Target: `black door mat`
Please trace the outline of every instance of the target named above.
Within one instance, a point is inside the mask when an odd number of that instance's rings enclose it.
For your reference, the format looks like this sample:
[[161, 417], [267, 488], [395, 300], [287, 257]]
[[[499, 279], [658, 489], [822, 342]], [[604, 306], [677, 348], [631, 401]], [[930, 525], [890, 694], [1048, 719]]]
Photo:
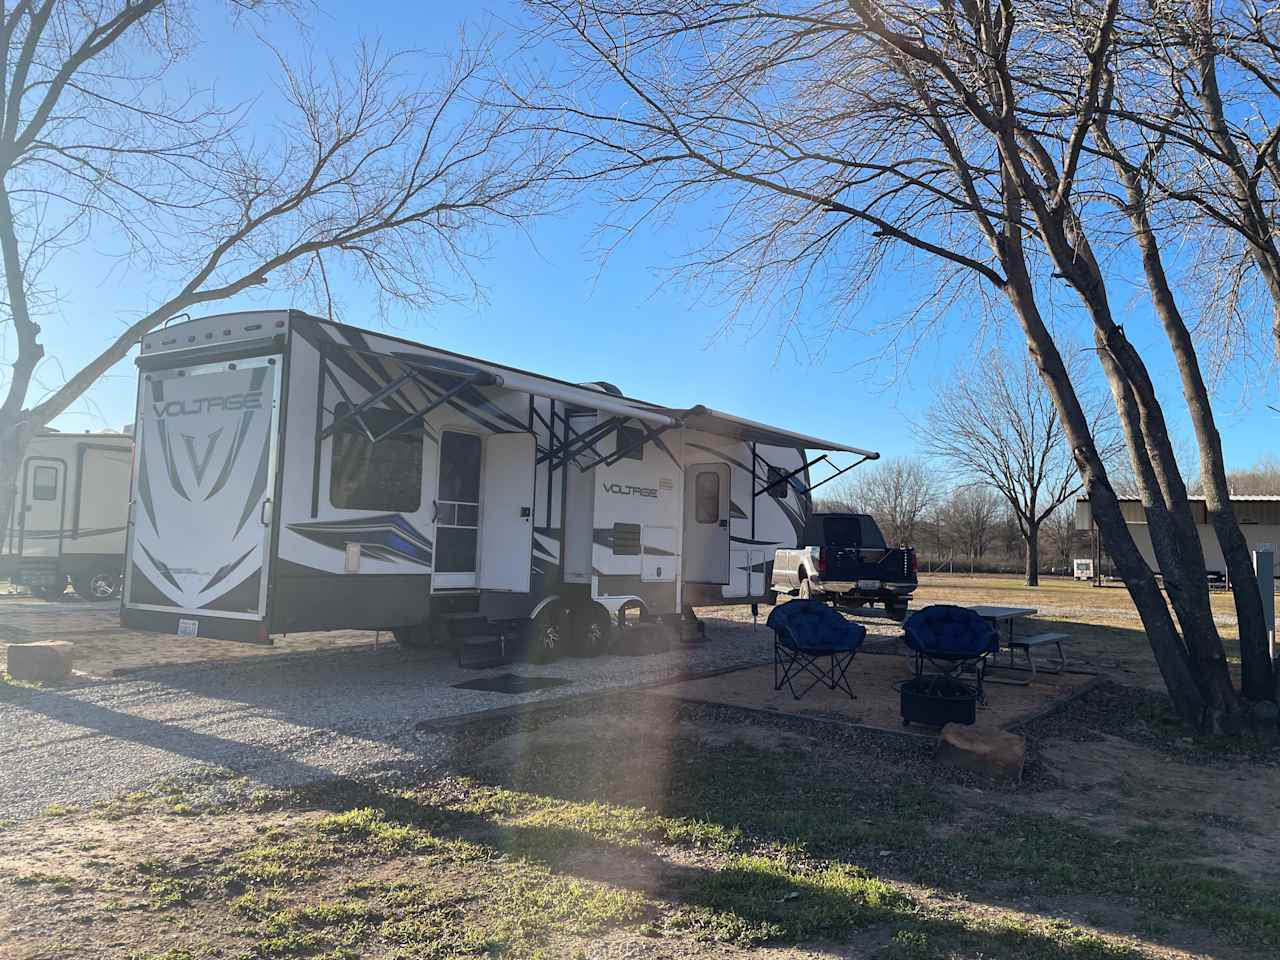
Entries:
[[568, 679], [548, 677], [530, 677], [507, 673], [487, 678], [479, 678], [451, 685], [453, 688], [510, 694], [517, 694], [561, 686], [570, 683]]

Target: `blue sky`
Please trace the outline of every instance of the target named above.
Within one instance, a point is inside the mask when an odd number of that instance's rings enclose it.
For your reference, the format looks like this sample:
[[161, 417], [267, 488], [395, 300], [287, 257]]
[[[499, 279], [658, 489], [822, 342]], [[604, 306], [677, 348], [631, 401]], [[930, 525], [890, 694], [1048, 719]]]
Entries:
[[[780, 322], [725, 330], [726, 307], [667, 280], [666, 267], [693, 247], [704, 223], [697, 209], [630, 239], [601, 268], [594, 229], [610, 213], [595, 197], [585, 196], [569, 210], [535, 224], [528, 235], [495, 234], [490, 255], [474, 269], [486, 295], [482, 303], [447, 304], [427, 312], [395, 311], [390, 322], [398, 335], [572, 380], [610, 379], [630, 395], [674, 405], [700, 403], [896, 456], [916, 452], [911, 422], [921, 417], [933, 387], [974, 351], [973, 320], [957, 310], [922, 343], [908, 368], [895, 374], [890, 365], [868, 363], [884, 346], [875, 336], [852, 329], [826, 337], [828, 311], [822, 303], [808, 304], [796, 329], [783, 341]], [[108, 238], [96, 239], [46, 277], [59, 290], [61, 307], [43, 326], [49, 359], [38, 373], [50, 387], [107, 343], [109, 334], [146, 309], [167, 286], [165, 276], [141, 278], [93, 251], [109, 246]], [[282, 42], [343, 58], [356, 36], [382, 37], [385, 43], [434, 51], [448, 48], [462, 14], [443, 5], [372, 3], [335, 6], [310, 18], [306, 40], [290, 39], [294, 28], [278, 23]], [[248, 37], [230, 30], [216, 14], [205, 13], [204, 43], [173, 80], [215, 85], [227, 101], [260, 94], [271, 65]], [[1280, 452], [1280, 416], [1265, 407], [1280, 404], [1273, 368], [1268, 383], [1252, 384], [1247, 396], [1233, 383], [1220, 392], [1215, 404], [1229, 468]], [[119, 365], [54, 425], [63, 430], [118, 428], [132, 419], [135, 373], [131, 363]], [[1148, 357], [1176, 432], [1191, 440], [1168, 348], [1141, 295], [1124, 301], [1126, 330]], [[912, 305], [916, 276], [889, 275], [858, 315], [865, 328], [899, 317]], [[266, 290], [201, 312], [296, 304], [289, 293]], [[378, 324], [372, 309], [360, 316], [361, 289], [343, 280], [344, 320], [371, 327]], [[518, 18], [518, 9], [498, 2], [486, 9], [498, 20]], [[1006, 339], [1016, 348], [1021, 340], [1011, 328]], [[269, 117], [270, 93], [262, 101]]]

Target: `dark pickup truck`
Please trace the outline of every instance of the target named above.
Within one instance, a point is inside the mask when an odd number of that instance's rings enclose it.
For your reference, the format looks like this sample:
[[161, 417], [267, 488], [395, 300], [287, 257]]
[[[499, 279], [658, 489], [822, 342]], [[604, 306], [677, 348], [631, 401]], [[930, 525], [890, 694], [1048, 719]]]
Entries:
[[777, 592], [818, 599], [829, 599], [853, 606], [884, 604], [889, 615], [897, 620], [905, 617], [910, 599], [918, 584], [916, 558], [913, 548], [890, 548], [873, 518], [868, 515], [847, 513], [816, 513], [811, 515], [805, 529], [804, 546], [794, 549], [780, 549], [775, 552], [771, 588]]

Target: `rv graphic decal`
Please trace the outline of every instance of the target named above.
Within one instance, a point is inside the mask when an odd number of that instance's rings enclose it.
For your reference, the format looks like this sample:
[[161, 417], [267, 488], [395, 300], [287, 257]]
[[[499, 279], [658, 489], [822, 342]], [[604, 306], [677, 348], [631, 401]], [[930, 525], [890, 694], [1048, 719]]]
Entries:
[[247, 612], [257, 605], [255, 600], [238, 607], [240, 596], [252, 590], [235, 591], [262, 570], [265, 536], [263, 500], [267, 493], [271, 455], [271, 400], [276, 367], [266, 365], [243, 366], [171, 376], [154, 376], [144, 385], [144, 415], [139, 426], [136, 493], [140, 508], [135, 514], [133, 572], [155, 588], [149, 602], [189, 610], [207, 609], [235, 592], [237, 609]]
[[649, 498], [658, 498], [658, 493], [657, 489], [613, 482], [606, 482], [601, 485], [606, 492], [617, 495], [630, 496], [639, 496]]
[[[387, 355], [387, 363], [367, 354], [355, 355], [343, 350], [324, 350], [325, 345], [350, 346], [363, 351], [374, 352], [377, 348], [362, 335], [353, 331], [346, 331], [347, 341], [338, 339], [323, 325], [300, 326], [295, 330], [302, 338], [322, 352], [331, 373], [339, 372], [368, 394], [378, 393], [404, 372], [396, 360], [400, 355], [411, 361], [416, 355], [409, 352]], [[526, 431], [528, 425], [497, 406], [478, 387], [470, 386], [448, 401], [447, 406], [464, 415], [470, 420], [490, 432]], [[407, 416], [415, 409], [420, 409], [420, 397], [435, 400], [457, 386], [457, 377], [423, 371], [416, 375], [413, 382], [394, 391], [382, 401], [388, 408]], [[426, 430], [426, 436], [436, 439], [431, 431]]]
[[345, 551], [348, 544], [357, 543], [361, 545], [362, 554], [373, 559], [388, 561], [403, 560], [430, 570], [432, 562], [432, 542], [400, 514], [383, 514], [374, 516], [344, 520], [311, 521], [289, 524], [289, 529], [312, 541], [339, 551]]

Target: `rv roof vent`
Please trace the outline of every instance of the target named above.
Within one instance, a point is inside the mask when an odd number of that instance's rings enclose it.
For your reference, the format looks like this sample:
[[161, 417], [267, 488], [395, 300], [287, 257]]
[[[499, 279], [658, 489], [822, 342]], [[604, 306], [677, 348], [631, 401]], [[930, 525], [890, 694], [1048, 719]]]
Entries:
[[596, 381], [579, 384], [582, 387], [594, 390], [618, 397], [623, 396], [621, 390], [615, 385], [606, 381]]

